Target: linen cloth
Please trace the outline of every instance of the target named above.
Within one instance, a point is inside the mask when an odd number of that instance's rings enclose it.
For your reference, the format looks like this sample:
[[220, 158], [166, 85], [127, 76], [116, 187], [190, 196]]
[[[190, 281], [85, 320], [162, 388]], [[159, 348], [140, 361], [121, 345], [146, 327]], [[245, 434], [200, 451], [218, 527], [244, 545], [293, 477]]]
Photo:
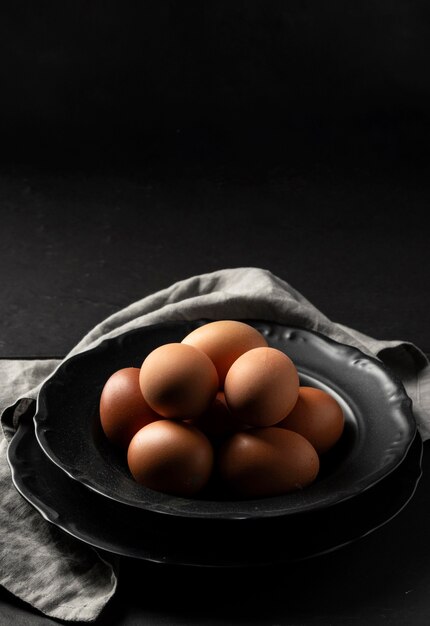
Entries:
[[[22, 409], [30, 399], [35, 399], [44, 380], [52, 374], [62, 361], [54, 359], [12, 360], [0, 360], [0, 410], [2, 414], [2, 431], [0, 435], [0, 564], [0, 583], [11, 592], [48, 616], [68, 621], [94, 621], [114, 594], [117, 584], [117, 559], [113, 556], [109, 559], [48, 523], [14, 489], [6, 457], [7, 447], [17, 427]], [[204, 319], [258, 319], [298, 326], [319, 332], [335, 340], [358, 348], [366, 354], [380, 358], [401, 378], [412, 401], [414, 414], [423, 440], [430, 438], [430, 366], [424, 353], [412, 343], [400, 340], [383, 341], [366, 335], [329, 319], [292, 286], [265, 268], [244, 267], [221, 270], [188, 278], [135, 302], [101, 322], [80, 341], [65, 358], [94, 347], [102, 341], [138, 327], [165, 321]]]

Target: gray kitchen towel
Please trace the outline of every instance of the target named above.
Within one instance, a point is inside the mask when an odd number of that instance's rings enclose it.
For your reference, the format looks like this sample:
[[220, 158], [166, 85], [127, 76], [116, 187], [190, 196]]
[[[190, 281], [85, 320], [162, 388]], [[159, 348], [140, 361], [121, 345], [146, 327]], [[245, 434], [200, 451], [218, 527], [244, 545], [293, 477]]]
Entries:
[[[115, 592], [117, 581], [116, 557], [107, 559], [95, 550], [66, 535], [43, 519], [14, 489], [6, 457], [7, 448], [28, 399], [36, 398], [42, 382], [54, 372], [62, 360], [8, 360], [0, 360], [0, 409], [2, 413], [2, 431], [0, 435], [0, 527], [0, 583], [11, 592], [47, 615], [58, 619], [74, 621], [94, 621]], [[430, 438], [430, 367], [425, 354], [414, 344], [402, 340], [381, 341], [330, 320], [289, 284], [266, 269], [246, 267], [221, 270], [188, 278], [134, 303], [104, 320], [86, 335], [65, 358], [93, 347], [105, 339], [117, 336], [134, 328], [164, 321], [205, 319], [259, 319], [298, 326], [317, 331], [338, 341], [358, 348], [365, 353], [380, 358], [401, 378], [413, 403], [414, 414], [423, 440]]]

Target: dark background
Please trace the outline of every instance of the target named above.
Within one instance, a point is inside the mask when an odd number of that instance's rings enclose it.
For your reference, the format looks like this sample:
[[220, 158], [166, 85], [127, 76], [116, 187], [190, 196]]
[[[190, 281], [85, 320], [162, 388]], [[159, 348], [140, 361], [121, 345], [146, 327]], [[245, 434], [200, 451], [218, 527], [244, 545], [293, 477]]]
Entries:
[[[296, 143], [338, 138], [347, 131], [355, 144], [350, 151], [361, 150], [368, 134], [392, 147], [411, 140], [426, 146], [421, 132], [428, 127], [429, 83], [428, 6], [422, 0], [369, 2], [266, 1], [216, 2], [185, 1], [103, 2], [66, 1], [34, 3], [19, 1], [2, 5], [0, 33], [2, 63], [0, 68], [2, 130], [14, 144], [18, 136], [24, 142], [23, 149], [28, 149], [33, 140], [36, 153], [50, 144], [65, 154], [71, 139], [85, 151], [93, 143], [113, 151], [121, 145], [128, 156], [133, 149], [141, 156], [151, 138], [160, 149], [159, 134], [180, 148], [189, 141], [173, 140], [172, 133], [197, 130], [196, 145], [188, 144], [191, 153], [200, 146], [209, 156], [212, 146], [203, 147], [209, 137], [222, 151], [227, 137], [264, 143], [275, 138], [265, 133], [277, 130], [283, 143], [288, 137]], [[281, 145], [274, 146], [279, 159]]]
[[132, 301], [190, 275], [227, 267], [254, 265], [268, 268], [292, 284], [331, 317], [381, 338], [407, 338], [430, 350], [430, 334], [423, 291], [428, 281], [428, 231], [422, 220], [429, 207], [429, 8], [423, 1], [344, 2], [291, 1], [187, 2], [155, 1], [137, 2], [4, 2], [0, 9], [0, 218], [0, 269], [2, 280], [0, 347], [5, 355], [60, 355], [98, 321]]
[[[134, 301], [186, 277], [227, 267], [256, 266], [268, 269], [290, 283], [332, 319], [382, 339], [407, 339], [430, 354], [429, 293], [429, 230], [425, 218], [429, 211], [430, 9], [423, 0], [366, 2], [256, 1], [27, 2], [18, 0], [0, 5], [0, 356], [62, 356], [95, 324]], [[251, 574], [246, 576], [168, 572], [134, 563], [124, 564], [120, 591], [100, 624], [170, 623], [234, 623], [349, 624], [428, 624], [428, 570], [428, 452], [425, 448], [426, 473], [412, 504], [384, 529], [354, 545], [291, 571], [275, 571], [257, 588]], [[19, 624], [48, 622], [3, 592], [0, 618]], [[273, 602], [273, 590], [282, 598], [289, 583], [288, 605]], [[249, 610], [233, 593], [236, 585], [240, 599], [253, 593]], [[167, 608], [163, 587], [167, 583], [172, 595]], [[189, 602], [190, 585], [199, 596], [195, 604]], [[214, 599], [213, 586], [225, 595]]]

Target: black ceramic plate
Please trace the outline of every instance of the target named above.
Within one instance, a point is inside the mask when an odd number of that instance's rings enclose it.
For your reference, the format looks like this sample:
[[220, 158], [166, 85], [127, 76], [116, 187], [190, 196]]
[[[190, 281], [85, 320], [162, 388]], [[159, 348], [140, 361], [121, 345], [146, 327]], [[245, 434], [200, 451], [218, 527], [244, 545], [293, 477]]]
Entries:
[[356, 349], [334, 342], [317, 333], [273, 323], [247, 320], [265, 335], [270, 345], [283, 351], [290, 356], [298, 368], [301, 384], [322, 388], [334, 395], [343, 408], [346, 424], [342, 439], [324, 459], [318, 479], [306, 489], [278, 497], [239, 501], [218, 500], [207, 494], [195, 500], [170, 496], [142, 487], [132, 479], [123, 457], [115, 453], [101, 432], [98, 410], [99, 397], [105, 381], [117, 369], [128, 366], [139, 367], [147, 354], [161, 344], [179, 340], [204, 321], [170, 323], [140, 328], [103, 342], [98, 347], [74, 357], [63, 363], [41, 389], [34, 421], [38, 441], [48, 457], [71, 477], [95, 491], [114, 500], [130, 506], [177, 517], [231, 519], [281, 516], [315, 510], [338, 503], [354, 496], [373, 485], [393, 471], [404, 458], [415, 436], [416, 426], [411, 410], [411, 403], [401, 383], [376, 359], [368, 357]]
[[273, 564], [310, 558], [339, 548], [363, 537], [385, 524], [402, 510], [413, 495], [421, 475], [422, 441], [417, 433], [404, 460], [387, 477], [355, 497], [333, 506], [310, 512], [281, 518], [268, 517], [257, 520], [223, 520], [214, 527], [214, 520], [190, 520], [156, 515], [137, 508], [127, 507], [84, 487], [52, 463], [39, 447], [35, 438], [30, 412], [22, 417], [18, 431], [9, 447], [8, 458], [14, 483], [18, 490], [40, 513], [44, 518], [72, 536], [99, 549], [116, 554], [160, 563], [212, 567], [236, 567]]

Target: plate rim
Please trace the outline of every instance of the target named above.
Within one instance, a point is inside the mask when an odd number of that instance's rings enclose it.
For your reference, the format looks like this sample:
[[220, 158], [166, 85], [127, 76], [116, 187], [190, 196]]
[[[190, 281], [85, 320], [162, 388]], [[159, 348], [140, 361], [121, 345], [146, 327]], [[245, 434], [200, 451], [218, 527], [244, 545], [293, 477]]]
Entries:
[[[202, 568], [234, 568], [273, 565], [307, 560], [333, 552], [356, 542], [384, 526], [397, 516], [407, 505], [414, 495], [423, 474], [422, 461], [424, 447], [420, 434], [416, 432], [407, 454], [396, 470], [400, 473], [402, 469], [402, 464], [409, 461], [407, 486], [403, 485], [398, 504], [391, 503], [390, 513], [386, 516], [381, 510], [378, 514], [378, 521], [370, 521], [374, 511], [367, 508], [369, 518], [361, 522], [359, 531], [354, 531], [353, 535], [338, 542], [333, 541], [324, 547], [290, 557], [286, 555], [273, 557], [265, 560], [236, 561], [231, 557], [230, 561], [212, 562], [206, 561], [200, 562], [187, 558], [184, 553], [183, 558], [172, 557], [165, 553], [161, 548], [154, 550], [152, 545], [152, 555], [143, 554], [142, 547], [140, 554], [124, 547], [117, 538], [115, 548], [112, 541], [107, 542], [76, 526], [67, 522], [67, 516], [62, 523], [62, 516], [29, 490], [25, 480], [19, 473], [13, 457], [23, 439], [32, 435], [31, 445], [37, 445], [33, 421], [23, 419], [20, 423], [17, 431], [8, 447], [7, 458], [11, 471], [13, 484], [21, 495], [46, 521], [84, 544], [111, 554], [160, 564], [181, 565]], [[72, 481], [78, 491], [86, 488], [63, 473], [64, 481]], [[342, 510], [345, 503], [341, 502], [333, 507]], [[412, 448], [416, 446], [415, 457], [410, 456]], [[381, 487], [380, 482], [368, 489]], [[90, 507], [94, 514], [98, 514], [95, 507]], [[312, 516], [312, 511], [303, 515]], [[392, 473], [385, 478], [392, 479]], [[43, 455], [43, 451], [38, 448], [38, 452]], [[120, 506], [115, 501], [113, 506]], [[288, 525], [288, 517], [284, 520]], [[38, 478], [37, 473], [32, 474]]]

